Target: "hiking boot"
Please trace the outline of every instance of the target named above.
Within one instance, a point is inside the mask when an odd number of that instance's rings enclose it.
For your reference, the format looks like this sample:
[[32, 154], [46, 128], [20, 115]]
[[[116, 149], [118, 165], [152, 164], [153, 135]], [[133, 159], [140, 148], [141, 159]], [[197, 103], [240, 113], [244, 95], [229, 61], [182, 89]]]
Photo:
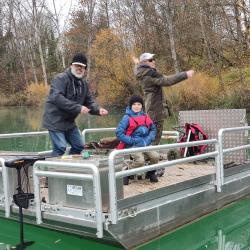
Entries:
[[127, 176], [123, 178], [123, 185], [129, 185], [129, 180], [128, 176]]
[[137, 180], [142, 180], [142, 178], [143, 180], [142, 175], [138, 175], [137, 178]]
[[146, 177], [146, 179], [150, 179], [150, 183], [151, 182], [155, 183], [158, 182], [158, 178], [157, 177], [155, 169], [154, 171], [151, 171], [147, 172]]

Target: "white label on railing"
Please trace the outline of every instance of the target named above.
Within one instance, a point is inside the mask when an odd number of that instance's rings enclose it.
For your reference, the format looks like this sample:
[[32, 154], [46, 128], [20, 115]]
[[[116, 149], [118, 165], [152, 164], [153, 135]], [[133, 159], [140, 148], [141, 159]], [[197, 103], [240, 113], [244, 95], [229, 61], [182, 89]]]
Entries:
[[83, 196], [83, 188], [82, 186], [72, 185], [68, 185], [67, 183], [67, 194], [70, 195], [79, 196]]

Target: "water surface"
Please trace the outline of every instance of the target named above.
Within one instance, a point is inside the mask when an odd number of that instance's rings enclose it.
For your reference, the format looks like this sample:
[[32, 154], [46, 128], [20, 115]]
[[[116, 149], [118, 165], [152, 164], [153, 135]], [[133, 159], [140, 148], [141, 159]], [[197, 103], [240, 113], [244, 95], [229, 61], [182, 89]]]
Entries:
[[[42, 120], [43, 108], [17, 107], [0, 107], [0, 134], [5, 133], [23, 132], [38, 131], [46, 131], [41, 127]], [[0, 139], [0, 150], [6, 150], [29, 151], [42, 151], [51, 149], [51, 145], [48, 136], [38, 136], [40, 137], [30, 138]], [[78, 126], [81, 131], [87, 128], [103, 128], [116, 127], [124, 114], [122, 110], [119, 112], [110, 112], [110, 114], [106, 116], [83, 115], [79, 115], [76, 121]], [[87, 141], [98, 141], [101, 137], [114, 136], [113, 132], [108, 132], [100, 135], [100, 133], [92, 134], [87, 135]], [[171, 128], [177, 124], [177, 118], [174, 116], [169, 119], [165, 124], [165, 130], [174, 130]]]
[[[175, 231], [158, 238], [144, 245], [136, 248], [142, 250], [200, 250], [204, 249], [215, 250], [237, 250], [250, 249], [250, 200], [246, 200], [238, 202], [230, 206], [215, 213], [198, 220]], [[26, 249], [43, 250], [49, 249], [74, 250], [94, 250], [105, 249], [115, 250], [120, 248], [76, 236], [50, 230], [31, 225], [25, 225], [25, 240], [30, 241], [35, 241], [35, 243]], [[14, 108], [0, 108], [0, 133], [38, 131], [45, 130], [41, 128], [42, 108], [12, 107]], [[0, 139], [0, 150], [40, 151], [47, 150], [51, 148], [49, 137], [43, 136], [38, 138], [26, 139], [19, 138], [15, 139]], [[94, 116], [80, 116], [77, 120], [80, 129], [89, 128], [112, 127], [116, 127], [121, 118], [124, 113], [112, 113], [108, 116], [104, 117]], [[0, 250], [9, 249], [18, 243], [19, 238], [18, 223], [7, 219], [0, 219]], [[177, 123], [177, 117], [171, 117], [165, 125], [165, 130], [171, 130]], [[97, 136], [91, 135], [87, 140], [97, 140]]]

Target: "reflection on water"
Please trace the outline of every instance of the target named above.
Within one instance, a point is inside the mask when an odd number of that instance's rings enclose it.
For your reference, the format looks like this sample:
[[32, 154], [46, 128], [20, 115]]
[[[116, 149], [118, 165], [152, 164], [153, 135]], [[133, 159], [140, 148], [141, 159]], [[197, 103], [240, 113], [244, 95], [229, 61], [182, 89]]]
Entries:
[[[81, 236], [71, 234], [36, 226], [28, 224], [24, 224], [24, 232], [25, 242], [33, 241], [35, 243], [24, 249], [31, 250], [93, 250], [120, 250], [123, 248], [116, 246], [112, 246], [99, 241], [94, 241], [90, 239], [85, 238]], [[0, 250], [18, 249], [13, 247], [20, 243], [19, 234], [19, 229], [18, 222], [12, 220], [0, 218], [0, 243]]]
[[[135, 248], [138, 250], [237, 250], [250, 249], [250, 199], [246, 199], [229, 206], [228, 207], [213, 214], [205, 217], [157, 239], [145, 245]], [[121, 249], [123, 248], [102, 244], [101, 242], [88, 240], [77, 236], [51, 230], [26, 224], [25, 227], [25, 236], [27, 241], [34, 240], [36, 243], [27, 249], [43, 250], [50, 249], [81, 250], [86, 249], [101, 250]], [[17, 244], [19, 239], [18, 227], [18, 223], [12, 220], [0, 219], [0, 243], [0, 250], [11, 249], [9, 245]], [[59, 244], [57, 244], [59, 238], [60, 240]]]
[[138, 250], [185, 250], [233, 250], [250, 249], [250, 199], [246, 199], [246, 200], [238, 202], [224, 209], [181, 228], [171, 233], [161, 237], [145, 245], [138, 248]]
[[[181, 228], [175, 231], [138, 248], [142, 250], [200, 250], [204, 249], [213, 250], [231, 250], [250, 249], [250, 200], [246, 200], [237, 203], [220, 211]], [[35, 108], [15, 107], [13, 108], [0, 108], [0, 133], [22, 132], [33, 131], [42, 131], [41, 125], [42, 109]], [[12, 139], [0, 139], [0, 150], [38, 151], [46, 150], [50, 149], [50, 141], [45, 135], [40, 137], [25, 139], [20, 138]], [[77, 120], [80, 129], [88, 128], [111, 127], [116, 127], [123, 114], [111, 114], [105, 117], [95, 116], [80, 116]], [[174, 116], [166, 124], [164, 129], [171, 130], [171, 127], [177, 124], [177, 120]], [[9, 249], [9, 245], [5, 245], [4, 243], [0, 243], [0, 249]], [[88, 140], [97, 140], [93, 134], [89, 136]], [[0, 242], [3, 242], [7, 234], [2, 237], [0, 232]], [[3, 234], [5, 230], [0, 230]], [[51, 232], [47, 237], [49, 237]]]
[[[41, 127], [43, 108], [14, 107], [2, 108], [0, 110], [0, 133], [24, 132], [37, 131], [42, 131], [46, 130]], [[24, 138], [4, 139], [0, 139], [0, 150], [32, 151], [42, 151], [51, 149], [51, 145], [48, 136], [41, 136], [37, 137]], [[123, 115], [124, 110], [122, 110], [121, 113], [111, 113], [107, 116], [79, 115], [77, 119], [77, 123], [81, 131], [82, 130], [88, 128], [99, 128], [116, 127]], [[101, 133], [95, 134], [87, 134], [87, 141], [98, 141], [101, 137], [114, 136], [114, 132]], [[173, 125], [176, 125], [177, 119], [176, 117], [171, 117], [165, 124], [165, 129], [172, 130]]]
[[[12, 107], [10, 108], [0, 108], [0, 133], [24, 132], [35, 131], [42, 131], [46, 130], [41, 127], [43, 108]], [[1, 139], [0, 142], [0, 150], [32, 151], [42, 151], [51, 149], [51, 145], [48, 136], [39, 136], [35, 137], [25, 138]], [[116, 127], [122, 115], [116, 114], [112, 114], [103, 117], [87, 115], [78, 117], [77, 122], [78, 125], [81, 130], [88, 128], [111, 127]], [[87, 140], [98, 140], [101, 135], [95, 135], [91, 134], [87, 136]], [[113, 136], [114, 134], [107, 133], [103, 136]]]

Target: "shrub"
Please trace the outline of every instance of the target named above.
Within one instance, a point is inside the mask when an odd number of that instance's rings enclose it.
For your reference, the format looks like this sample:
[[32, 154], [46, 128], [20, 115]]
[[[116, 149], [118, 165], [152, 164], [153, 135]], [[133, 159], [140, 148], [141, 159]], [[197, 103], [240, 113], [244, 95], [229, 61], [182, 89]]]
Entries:
[[9, 102], [9, 97], [5, 96], [7, 95], [1, 94], [0, 95], [0, 106], [7, 106]]
[[168, 88], [166, 89], [167, 95], [171, 103], [174, 108], [174, 111], [182, 110], [203, 109], [209, 109], [214, 108], [214, 103], [215, 105], [217, 98], [218, 100], [218, 95], [220, 87], [217, 81], [213, 78], [209, 77], [203, 73], [198, 73], [192, 78], [188, 79], [182, 83], [174, 86], [168, 91]]
[[49, 90], [49, 86], [44, 85], [46, 84], [40, 83], [38, 84], [32, 83], [26, 88], [27, 99], [26, 104], [29, 105], [35, 105], [37, 106], [43, 104], [47, 95]]
[[21, 92], [17, 92], [14, 94], [6, 96], [7, 95], [1, 95], [0, 98], [1, 98], [0, 105], [3, 106], [22, 106], [26, 104], [27, 98], [26, 94], [25, 93], [20, 91]]

